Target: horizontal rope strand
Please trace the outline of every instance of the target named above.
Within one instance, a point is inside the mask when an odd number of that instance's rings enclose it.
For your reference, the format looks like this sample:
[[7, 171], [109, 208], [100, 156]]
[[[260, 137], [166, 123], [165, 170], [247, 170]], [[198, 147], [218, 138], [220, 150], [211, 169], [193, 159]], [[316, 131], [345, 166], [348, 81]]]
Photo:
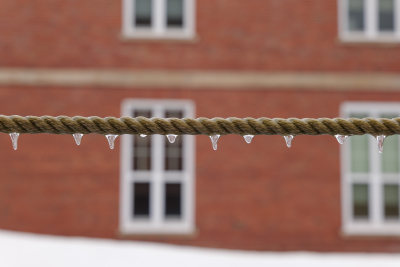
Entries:
[[224, 135], [230, 134], [247, 135], [357, 135], [369, 134], [375, 136], [400, 134], [400, 118], [389, 119], [385, 118], [366, 118], [362, 119], [354, 118], [320, 118], [316, 119], [308, 118], [301, 119], [295, 118], [282, 119], [278, 118], [199, 118], [195, 119], [189, 118], [167, 118], [123, 117], [119, 118], [111, 117], [85, 117], [77, 116], [73, 117], [63, 116], [54, 117], [50, 116], [28, 116], [24, 117], [15, 115], [11, 116], [0, 115], [0, 133], [25, 133], [36, 134], [40, 133], [59, 134], [72, 134], [76, 133], [87, 134], [91, 133], [120, 135], [125, 134], [143, 134], [147, 135], [158, 134], [164, 135], [168, 134], [185, 135], [213, 135], [217, 134]]

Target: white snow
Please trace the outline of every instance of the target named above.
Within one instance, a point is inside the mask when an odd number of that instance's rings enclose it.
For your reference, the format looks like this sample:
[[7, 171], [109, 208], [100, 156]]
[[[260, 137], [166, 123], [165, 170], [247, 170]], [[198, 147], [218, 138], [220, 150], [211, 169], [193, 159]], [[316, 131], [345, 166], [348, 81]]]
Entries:
[[143, 266], [150, 267], [155, 266], [160, 267], [175, 266], [208, 267], [215, 266], [222, 267], [227, 266], [231, 267], [264, 266], [292, 266], [323, 267], [338, 266], [343, 267], [348, 266], [355, 267], [360, 266], [364, 267], [375, 266], [396, 267], [400, 266], [400, 254], [353, 254], [331, 253], [291, 253], [251, 252], [184, 247], [140, 242], [82, 238], [59, 237], [4, 231], [0, 231], [0, 266], [4, 267], [25, 266], [38, 266], [42, 267], [53, 266], [61, 267], [66, 266], [83, 267], [122, 266]]

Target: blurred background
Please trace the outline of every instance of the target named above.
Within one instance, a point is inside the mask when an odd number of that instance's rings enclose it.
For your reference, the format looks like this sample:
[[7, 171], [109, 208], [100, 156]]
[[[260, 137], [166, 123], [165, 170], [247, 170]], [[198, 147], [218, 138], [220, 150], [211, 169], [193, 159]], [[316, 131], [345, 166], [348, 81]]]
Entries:
[[[54, 0], [0, 0], [0, 113], [6, 115], [49, 115], [177, 117], [314, 117], [397, 117], [400, 113], [400, 0]], [[333, 136], [299, 136], [294, 138], [292, 148], [288, 149], [282, 136], [256, 136], [249, 145], [239, 136], [222, 136], [214, 152], [208, 136], [179, 136], [173, 144], [164, 136], [120, 136], [114, 150], [109, 150], [105, 136], [85, 135], [80, 146], [76, 146], [71, 135], [20, 135], [18, 151], [13, 152], [8, 135], [0, 139], [2, 169], [0, 179], [0, 242], [23, 234], [10, 231], [50, 235], [59, 241], [66, 237], [102, 238], [112, 246], [152, 243], [190, 246], [195, 248], [222, 249], [267, 252], [265, 260], [274, 252], [357, 252], [392, 253], [390, 259], [395, 260], [400, 249], [400, 164], [398, 136], [387, 137], [383, 154], [378, 154], [376, 140], [371, 136], [351, 137], [341, 147]]]

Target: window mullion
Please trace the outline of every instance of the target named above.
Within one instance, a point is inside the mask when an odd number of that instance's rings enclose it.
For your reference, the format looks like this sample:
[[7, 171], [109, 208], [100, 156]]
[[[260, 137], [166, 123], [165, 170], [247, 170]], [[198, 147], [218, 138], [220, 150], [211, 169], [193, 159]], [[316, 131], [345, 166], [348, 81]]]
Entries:
[[[397, 173], [397, 178], [395, 183], [400, 187], [400, 173]], [[396, 10], [397, 8], [397, 7], [399, 3], [398, 3], [400, 0], [396, 0]], [[400, 213], [400, 196], [399, 198], [399, 215]], [[397, 139], [398, 137], [399, 143], [400, 145], [400, 136], [396, 136]], [[400, 156], [397, 163], [397, 165], [398, 163], [400, 167]], [[396, 152], [399, 153], [400, 153], [400, 151]], [[400, 220], [400, 217], [397, 219]], [[400, 189], [399, 187], [399, 191], [400, 193]]]
[[394, 25], [395, 29], [395, 34], [397, 38], [400, 38], [400, 0], [395, 0], [394, 5], [394, 16], [395, 23]]
[[[130, 166], [129, 159], [131, 159], [131, 155], [132, 155], [130, 147], [126, 146], [121, 146], [122, 172], [123, 174], [120, 180], [120, 186], [121, 190], [120, 195], [120, 225], [123, 229], [124, 222], [131, 221], [131, 212], [133, 209], [132, 205], [131, 196], [133, 195], [132, 190], [132, 186], [133, 180], [131, 174], [131, 170]], [[125, 139], [125, 142], [129, 142], [128, 140], [133, 138], [126, 135], [121, 137]], [[126, 202], [126, 208], [125, 204]]]
[[[183, 170], [184, 174], [183, 176], [184, 182], [183, 180], [182, 204], [182, 208], [183, 214], [182, 218], [187, 226], [194, 225], [195, 213], [194, 209], [195, 203], [195, 180], [191, 178], [194, 177], [194, 168], [195, 156], [192, 152], [195, 148], [195, 137], [190, 135], [183, 135], [183, 142]], [[186, 107], [184, 117], [195, 117], [194, 111]]]
[[[370, 200], [371, 206], [371, 219], [372, 225], [377, 226], [381, 224], [383, 219], [382, 218], [382, 184], [381, 161], [381, 154], [377, 150], [377, 140], [371, 136], [369, 144], [370, 148], [371, 172], [370, 184], [371, 186], [370, 190], [371, 194]], [[375, 113], [370, 115], [373, 117], [379, 117], [379, 114]]]
[[[153, 148], [152, 152], [153, 158], [152, 158], [154, 166], [153, 173], [153, 185], [154, 189], [152, 197], [153, 202], [152, 206], [153, 208], [153, 221], [156, 226], [161, 228], [163, 224], [163, 217], [164, 205], [163, 207], [164, 199], [164, 194], [163, 179], [164, 181], [163, 172], [164, 139], [163, 141], [164, 136], [160, 135], [152, 135], [153, 141]], [[158, 106], [153, 109], [153, 117], [164, 117], [163, 111], [162, 107]]]
[[162, 35], [165, 31], [165, 0], [153, 0], [154, 6], [153, 15], [154, 13], [154, 31], [156, 35]]
[[346, 142], [340, 149], [341, 167], [341, 173], [342, 177], [341, 181], [342, 197], [342, 222], [344, 226], [351, 222], [352, 218], [352, 198], [350, 189], [352, 185], [352, 176], [350, 164], [350, 144], [351, 140], [348, 141], [350, 142]]
[[364, 18], [365, 20], [366, 30], [366, 34], [367, 38], [372, 39], [376, 37], [377, 36], [378, 18], [378, 0], [366, 0], [366, 10]]
[[153, 211], [152, 213], [154, 225], [161, 226], [162, 224], [162, 213], [163, 209], [162, 205], [163, 201], [163, 195], [162, 179], [163, 181], [161, 166], [161, 161], [160, 156], [162, 152], [162, 140], [160, 135], [153, 135], [153, 155], [154, 155], [152, 159], [154, 164], [154, 166], [152, 178], [152, 182], [154, 190], [151, 197], [152, 201], [152, 207]]

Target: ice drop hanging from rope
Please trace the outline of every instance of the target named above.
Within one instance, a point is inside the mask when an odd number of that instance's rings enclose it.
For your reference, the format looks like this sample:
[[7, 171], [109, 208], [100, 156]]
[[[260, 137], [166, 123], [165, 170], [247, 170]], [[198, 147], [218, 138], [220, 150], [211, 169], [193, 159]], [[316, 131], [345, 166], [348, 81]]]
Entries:
[[177, 137], [178, 136], [173, 134], [170, 134], [166, 135], [166, 136], [168, 140], [171, 144], [174, 143]]
[[243, 137], [246, 143], [249, 144], [251, 143], [253, 138], [254, 138], [254, 135], [244, 135]]
[[376, 136], [377, 143], [378, 147], [378, 151], [379, 153], [383, 153], [383, 149], [384, 141], [386, 137], [385, 135], [378, 135], [380, 136]]
[[293, 141], [294, 137], [293, 135], [287, 135], [289, 136], [284, 136], [285, 142], [286, 142], [286, 146], [289, 148], [291, 148], [292, 144], [292, 139]]
[[338, 143], [342, 145], [343, 144], [345, 143], [348, 137], [349, 136], [343, 135], [335, 135], [336, 140], [337, 138]]
[[16, 132], [12, 133], [9, 134], [12, 142], [12, 146], [14, 150], [17, 150], [18, 146], [18, 141], [19, 133], [14, 133]]
[[114, 145], [115, 141], [118, 136], [119, 135], [115, 135], [109, 134], [111, 135], [106, 135], [106, 136], [109, 146], [110, 149], [114, 149]]
[[216, 151], [217, 149], [217, 144], [220, 137], [221, 136], [217, 134], [215, 135], [209, 136], [211, 140], [213, 149], [214, 150]]
[[79, 133], [75, 133], [74, 135], [73, 133], [73, 137], [75, 141], [76, 145], [78, 145], [78, 147], [81, 143], [81, 139], [82, 141], [83, 134]]

